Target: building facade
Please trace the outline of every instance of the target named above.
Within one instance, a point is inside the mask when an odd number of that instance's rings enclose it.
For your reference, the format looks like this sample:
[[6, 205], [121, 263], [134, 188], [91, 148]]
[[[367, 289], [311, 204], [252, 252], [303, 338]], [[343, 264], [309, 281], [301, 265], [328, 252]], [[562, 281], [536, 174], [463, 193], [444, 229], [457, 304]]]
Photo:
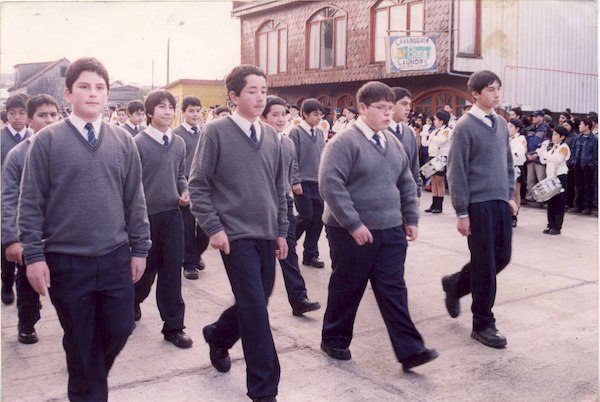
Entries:
[[[459, 116], [463, 107], [472, 101], [466, 86], [469, 75], [478, 69], [489, 69], [499, 73], [505, 88], [502, 106], [506, 108], [522, 106], [524, 110], [547, 108], [557, 111], [570, 107], [575, 113], [597, 110], [597, 65], [596, 48], [596, 2], [591, 0], [570, 1], [546, 0], [366, 0], [306, 1], [266, 1], [233, 2], [232, 15], [241, 21], [241, 62], [259, 65], [267, 73], [270, 92], [283, 97], [291, 104], [298, 104], [307, 97], [314, 97], [330, 108], [354, 106], [356, 90], [366, 81], [379, 80], [391, 86], [407, 87], [413, 94], [414, 111], [430, 115], [449, 103]], [[561, 36], [560, 42], [566, 45], [558, 52], [549, 51], [553, 33]], [[546, 18], [549, 9], [564, 29], [559, 33]], [[581, 90], [575, 95], [574, 88]]]
[[67, 104], [63, 96], [65, 85], [65, 73], [70, 62], [66, 57], [52, 62], [30, 63], [18, 64], [14, 66], [15, 70], [15, 85], [8, 89], [10, 94], [23, 93], [29, 96], [39, 94], [48, 94], [55, 98], [59, 104], [63, 105]]

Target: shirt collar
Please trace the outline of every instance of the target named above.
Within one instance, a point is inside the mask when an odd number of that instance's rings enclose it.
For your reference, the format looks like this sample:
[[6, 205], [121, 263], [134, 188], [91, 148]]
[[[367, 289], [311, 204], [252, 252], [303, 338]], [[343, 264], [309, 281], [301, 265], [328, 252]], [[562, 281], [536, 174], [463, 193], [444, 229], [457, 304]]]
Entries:
[[[135, 130], [136, 126], [137, 125], [134, 125], [131, 121], [127, 120], [125, 124], [127, 124], [130, 128]], [[138, 125], [138, 131], [140, 127]]]
[[[470, 113], [475, 117], [482, 121], [486, 122], [485, 117], [486, 119], [487, 114], [480, 108], [475, 104], [474, 103], [469, 111], [469, 113]], [[495, 116], [496, 114], [494, 110], [489, 114]]]
[[7, 127], [13, 136], [14, 136], [18, 133], [22, 136], [20, 137], [24, 137], [27, 132], [27, 126], [24, 126], [22, 130], [18, 132], [14, 129], [10, 123], [5, 127]]
[[401, 134], [403, 133], [403, 129], [402, 124], [401, 122], [396, 122], [393, 120], [391, 120], [389, 126], [389, 127], [395, 134], [397, 126], [401, 127], [400, 128], [400, 132]]
[[197, 128], [197, 133], [201, 132], [200, 131], [199, 127], [197, 125], [193, 126], [184, 121], [181, 125], [189, 132], [192, 133], [192, 128], [195, 127]]
[[[311, 128], [306, 122], [305, 120], [300, 120], [300, 127], [302, 127], [306, 132], [310, 134], [311, 132]], [[316, 127], [312, 127], [314, 129], [317, 127], [315, 126]]]
[[[69, 120], [87, 140], [87, 130], [84, 128], [87, 122], [75, 114], [71, 113], [68, 118]], [[95, 120], [91, 122], [97, 137], [99, 135], [102, 122], [102, 117], [98, 116], [99, 117]]]
[[[375, 131], [373, 130], [366, 124], [361, 116], [359, 116], [355, 121], [356, 126], [361, 130], [369, 141], [372, 141]], [[383, 143], [387, 142], [384, 134], [378, 131], [380, 139]]]
[[259, 118], [256, 118], [255, 121], [251, 122], [246, 119], [237, 113], [237, 109], [230, 117], [242, 130], [250, 138], [250, 127], [252, 123], [255, 127], [257, 138], [260, 139], [261, 131], [261, 126], [259, 123]]
[[163, 144], [163, 137], [165, 134], [168, 138], [169, 143], [170, 143], [173, 135], [172, 134], [172, 130], [170, 126], [165, 133], [162, 132], [151, 125], [148, 125], [144, 130], [149, 136], [158, 142], [158, 143]]

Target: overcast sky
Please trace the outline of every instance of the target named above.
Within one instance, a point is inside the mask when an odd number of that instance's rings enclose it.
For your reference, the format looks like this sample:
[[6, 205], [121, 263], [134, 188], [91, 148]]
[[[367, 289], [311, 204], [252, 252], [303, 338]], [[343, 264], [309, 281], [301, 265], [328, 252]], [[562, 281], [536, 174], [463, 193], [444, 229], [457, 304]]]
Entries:
[[36, 2], [20, 1], [0, 3], [0, 72], [12, 74], [14, 64], [51, 61], [65, 57], [72, 61], [84, 56], [95, 56], [107, 66], [111, 81], [118, 79], [135, 83], [152, 85], [152, 62], [154, 58], [154, 85], [164, 85], [166, 81], [167, 39], [170, 38], [170, 82], [182, 78], [205, 79], [222, 79], [240, 59], [240, 37], [239, 20], [230, 17], [231, 1], [114, 1], [110, 2], [80, 1], [75, 2], [55, 1]]

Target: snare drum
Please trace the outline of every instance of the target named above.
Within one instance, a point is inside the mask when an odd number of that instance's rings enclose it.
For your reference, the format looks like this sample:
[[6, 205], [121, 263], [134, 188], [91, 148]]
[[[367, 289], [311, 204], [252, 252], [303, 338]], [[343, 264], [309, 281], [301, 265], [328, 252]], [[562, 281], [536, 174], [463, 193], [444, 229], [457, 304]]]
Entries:
[[561, 193], [565, 191], [560, 181], [557, 177], [549, 177], [539, 182], [532, 187], [531, 193], [534, 199], [538, 202], [543, 202], [547, 201], [556, 195]]
[[442, 155], [438, 155], [432, 159], [421, 167], [420, 170], [424, 177], [428, 178], [437, 172], [444, 169], [447, 163], [447, 156]]

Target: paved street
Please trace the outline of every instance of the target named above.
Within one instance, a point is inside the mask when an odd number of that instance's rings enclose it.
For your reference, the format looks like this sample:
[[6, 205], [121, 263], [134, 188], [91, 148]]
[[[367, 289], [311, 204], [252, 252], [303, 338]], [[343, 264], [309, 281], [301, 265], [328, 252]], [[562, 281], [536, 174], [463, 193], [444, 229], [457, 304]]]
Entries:
[[[441, 355], [438, 359], [407, 374], [395, 360], [386, 331], [371, 290], [367, 290], [359, 310], [352, 345], [352, 360], [344, 362], [330, 359], [319, 348], [322, 319], [326, 302], [330, 264], [326, 238], [322, 236], [320, 246], [326, 269], [302, 268], [310, 298], [321, 302], [324, 308], [300, 318], [292, 316], [280, 273], [269, 306], [270, 318], [282, 368], [278, 400], [282, 402], [447, 401], [597, 401], [598, 387], [598, 219], [588, 216], [566, 215], [562, 236], [548, 236], [541, 233], [547, 223], [544, 209], [523, 208], [513, 240], [513, 257], [511, 263], [499, 277], [495, 311], [498, 329], [508, 338], [508, 347], [502, 350], [490, 349], [471, 339], [470, 296], [462, 300], [462, 315], [452, 320], [445, 311], [440, 278], [459, 269], [468, 257], [467, 241], [457, 233], [450, 201], [446, 196], [444, 213], [438, 216], [422, 213], [419, 240], [410, 244], [406, 272], [411, 314], [428, 347], [435, 347]], [[240, 342], [231, 350], [232, 368], [229, 373], [219, 373], [210, 364], [207, 345], [202, 338], [202, 327], [215, 320], [223, 309], [232, 303], [233, 297], [218, 253], [211, 249], [205, 253], [206, 268], [198, 281], [183, 280], [187, 333], [196, 341], [192, 349], [182, 350], [162, 340], [160, 319], [153, 296], [142, 305], [143, 316], [109, 376], [110, 400], [115, 401], [246, 401], [245, 366]], [[67, 376], [61, 329], [49, 299], [43, 298], [42, 320], [36, 325], [40, 342], [31, 346], [17, 343], [16, 305], [2, 306], [2, 401], [66, 401]], [[421, 210], [429, 205], [432, 194], [424, 193]]]

